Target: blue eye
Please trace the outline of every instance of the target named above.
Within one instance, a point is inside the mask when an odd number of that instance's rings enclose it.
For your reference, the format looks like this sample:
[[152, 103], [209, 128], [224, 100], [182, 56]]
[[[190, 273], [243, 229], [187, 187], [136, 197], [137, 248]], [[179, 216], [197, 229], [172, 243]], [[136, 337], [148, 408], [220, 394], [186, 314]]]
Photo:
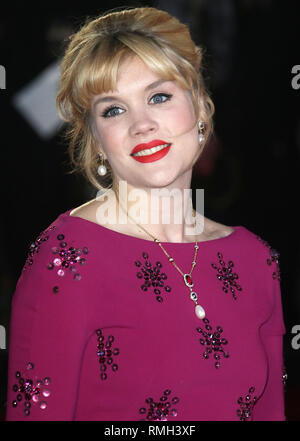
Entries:
[[114, 117], [120, 114], [122, 110], [118, 107], [114, 106], [111, 106], [103, 111], [102, 116], [103, 117], [105, 118]]
[[[110, 106], [103, 111], [101, 116], [105, 118], [109, 118], [118, 116], [124, 112], [124, 110], [119, 107], [115, 106]], [[160, 104], [170, 100], [172, 97], [172, 95], [164, 93], [157, 93], [150, 99], [150, 103], [155, 104]]]
[[152, 101], [153, 104], [158, 104], [163, 103], [171, 99], [172, 97], [172, 95], [163, 93], [157, 93], [159, 94], [155, 94], [151, 99], [150, 102]]

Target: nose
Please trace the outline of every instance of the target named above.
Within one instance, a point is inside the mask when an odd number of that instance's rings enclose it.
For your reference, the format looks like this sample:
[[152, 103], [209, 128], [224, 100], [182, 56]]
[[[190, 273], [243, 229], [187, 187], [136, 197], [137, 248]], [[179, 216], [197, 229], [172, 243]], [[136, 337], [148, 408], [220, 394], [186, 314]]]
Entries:
[[158, 128], [158, 122], [151, 118], [148, 114], [143, 112], [143, 113], [137, 111], [132, 117], [131, 123], [129, 131], [131, 136], [136, 138], [145, 136], [156, 132]]

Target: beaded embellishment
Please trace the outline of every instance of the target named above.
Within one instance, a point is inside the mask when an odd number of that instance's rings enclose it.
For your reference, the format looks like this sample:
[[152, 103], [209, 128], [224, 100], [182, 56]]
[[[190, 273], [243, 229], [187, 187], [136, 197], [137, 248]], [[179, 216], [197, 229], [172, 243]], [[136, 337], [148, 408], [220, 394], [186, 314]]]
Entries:
[[205, 324], [205, 330], [200, 327], [196, 327], [196, 331], [202, 335], [199, 340], [201, 345], [205, 347], [203, 354], [204, 359], [208, 359], [212, 354], [215, 361], [215, 368], [219, 369], [221, 365], [220, 361], [222, 356], [224, 358], [229, 358], [229, 353], [225, 351], [223, 346], [227, 346], [228, 342], [221, 334], [223, 333], [223, 330], [219, 325], [214, 332], [207, 317], [202, 320]]
[[118, 348], [112, 348], [114, 340], [114, 336], [110, 335], [106, 338], [106, 341], [101, 329], [98, 329], [96, 332], [98, 344], [97, 345], [98, 350], [96, 355], [99, 357], [100, 369], [100, 376], [101, 380], [106, 380], [107, 378], [108, 367], [110, 366], [112, 371], [115, 372], [118, 370], [118, 365], [115, 361], [114, 357], [118, 356], [120, 352]]
[[[47, 404], [46, 400], [51, 394], [49, 387], [51, 381], [49, 377], [44, 378], [43, 380], [36, 377], [34, 379], [30, 378], [28, 374], [22, 375], [20, 371], [17, 371], [15, 375], [18, 381], [19, 382], [13, 385], [13, 390], [16, 394], [16, 399], [12, 403], [12, 405], [15, 409], [19, 404], [19, 403], [23, 402], [24, 412], [25, 416], [29, 416], [31, 409], [33, 405], [38, 405], [41, 410], [47, 409]], [[32, 371], [34, 367], [33, 363], [29, 362], [26, 367], [26, 371]]]
[[240, 408], [237, 411], [237, 416], [239, 417], [240, 421], [251, 421], [253, 412], [253, 408], [257, 401], [257, 397], [255, 396], [252, 398], [253, 393], [255, 392], [255, 388], [253, 387], [254, 386], [250, 387], [247, 395], [244, 398], [240, 396], [236, 403], [238, 403]]
[[238, 275], [237, 273], [233, 271], [234, 264], [232, 260], [228, 260], [227, 266], [224, 260], [221, 252], [218, 252], [217, 254], [219, 261], [219, 266], [213, 262], [211, 265], [212, 267], [217, 270], [217, 277], [223, 284], [222, 290], [226, 293], [230, 290], [233, 298], [236, 300], [237, 298], [236, 291], [242, 291], [242, 287], [237, 283]]
[[141, 285], [141, 289], [146, 292], [147, 291], [153, 289], [153, 293], [154, 293], [158, 302], [163, 302], [162, 294], [167, 292], [168, 294], [171, 290], [171, 287], [169, 285], [165, 285], [165, 283], [167, 276], [162, 270], [162, 262], [157, 261], [153, 267], [149, 259], [148, 253], [144, 252], [141, 254], [144, 260], [143, 264], [140, 260], [135, 260], [135, 265], [140, 269], [136, 274], [138, 279], [144, 279], [144, 283]]
[[[69, 246], [65, 239], [64, 234], [58, 234], [57, 236], [58, 244], [51, 249], [53, 256], [52, 260], [47, 264], [47, 269], [56, 272], [59, 277], [63, 277], [67, 274], [71, 274], [74, 280], [77, 281], [81, 280], [81, 275], [80, 270], [77, 265], [82, 266], [86, 264], [86, 256], [89, 252], [89, 249], [86, 247], [80, 248], [76, 248], [72, 246]], [[53, 286], [53, 293], [59, 293], [59, 286]]]
[[[273, 269], [272, 276], [275, 281], [277, 279], [279, 282], [281, 279], [280, 272], [280, 268], [279, 261], [280, 255], [275, 249], [271, 247], [268, 242], [263, 239], [259, 236], [256, 236], [258, 240], [262, 243], [268, 248], [269, 252], [269, 256], [266, 260], [266, 262], [268, 266], [272, 266]], [[275, 266], [272, 264], [275, 263]]]
[[38, 253], [40, 249], [41, 244], [49, 239], [49, 233], [55, 229], [57, 227], [54, 225], [41, 232], [37, 238], [32, 242], [30, 243], [27, 258], [22, 270], [23, 271], [27, 268], [33, 265], [34, 259], [34, 255]]
[[144, 402], [148, 405], [145, 407], [141, 407], [139, 410], [140, 415], [145, 415], [145, 418], [141, 419], [142, 421], [146, 419], [146, 420], [157, 421], [167, 421], [169, 417], [177, 417], [178, 413], [177, 409], [172, 406], [175, 405], [179, 402], [179, 398], [175, 397], [171, 398], [171, 390], [166, 389], [163, 394], [158, 401], [154, 401], [153, 398], [147, 398]]

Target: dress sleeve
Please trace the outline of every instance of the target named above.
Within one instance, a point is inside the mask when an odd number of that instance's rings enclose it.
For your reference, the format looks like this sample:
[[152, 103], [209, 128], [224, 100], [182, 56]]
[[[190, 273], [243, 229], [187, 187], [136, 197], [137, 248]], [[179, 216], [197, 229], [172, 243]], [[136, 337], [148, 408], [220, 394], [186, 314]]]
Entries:
[[26, 262], [17, 283], [12, 302], [9, 342], [8, 386], [6, 416], [6, 420], [24, 420], [28, 421], [51, 420], [73, 420], [76, 408], [76, 400], [80, 376], [81, 360], [85, 343], [85, 324], [86, 320], [84, 294], [83, 269], [76, 273], [76, 265], [80, 254], [77, 248], [69, 248], [63, 240], [63, 234], [58, 241], [59, 236], [53, 231], [47, 236], [49, 240], [36, 242], [35, 253], [31, 253]]
[[260, 333], [263, 346], [266, 354], [268, 370], [268, 376], [265, 388], [262, 395], [259, 399], [255, 406], [254, 419], [264, 421], [280, 421], [285, 420], [284, 398], [284, 388], [283, 375], [284, 371], [283, 348], [283, 336], [285, 333], [285, 327], [283, 317], [280, 282], [279, 277], [279, 263], [277, 262], [278, 271], [270, 275], [270, 287], [269, 292], [271, 292], [273, 303], [272, 311], [270, 316], [266, 323], [261, 327]]

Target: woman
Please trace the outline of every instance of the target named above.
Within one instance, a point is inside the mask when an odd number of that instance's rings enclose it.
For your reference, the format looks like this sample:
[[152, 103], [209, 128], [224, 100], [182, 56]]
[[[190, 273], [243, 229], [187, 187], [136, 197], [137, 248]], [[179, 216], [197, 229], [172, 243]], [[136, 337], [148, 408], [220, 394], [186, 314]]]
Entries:
[[[192, 41], [187, 27], [165, 12], [152, 8], [135, 8], [106, 14], [87, 23], [72, 37], [62, 62], [61, 86], [57, 99], [60, 114], [70, 125], [70, 155], [75, 165], [98, 190], [107, 189], [84, 205], [61, 214], [32, 244], [14, 295], [11, 323], [7, 420], [169, 420], [284, 420], [282, 342], [283, 326], [277, 254], [261, 239], [242, 226], [229, 227], [211, 220], [198, 213], [191, 217], [190, 189], [192, 169], [210, 134], [213, 105], [205, 90], [201, 75], [201, 51]], [[169, 204], [162, 204], [158, 194], [165, 197]]]

